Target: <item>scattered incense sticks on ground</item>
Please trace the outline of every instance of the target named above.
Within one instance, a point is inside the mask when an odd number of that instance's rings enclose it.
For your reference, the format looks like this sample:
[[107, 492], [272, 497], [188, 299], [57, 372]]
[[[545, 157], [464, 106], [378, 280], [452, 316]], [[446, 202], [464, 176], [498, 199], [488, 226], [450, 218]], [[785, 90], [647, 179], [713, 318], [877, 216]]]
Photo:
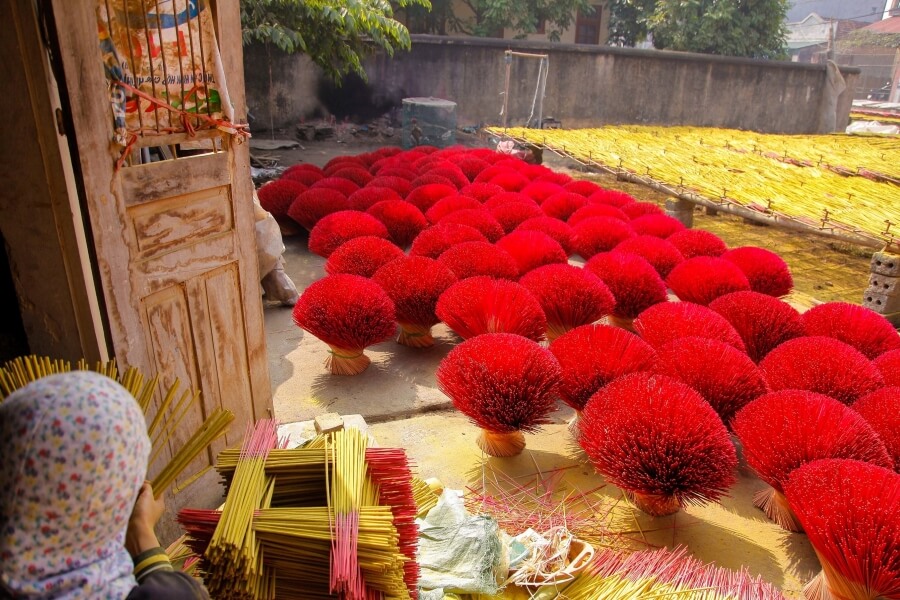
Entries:
[[502, 530], [514, 536], [530, 528], [540, 533], [557, 527], [563, 527], [578, 538], [591, 544], [595, 549], [608, 548], [629, 551], [647, 548], [647, 544], [640, 539], [640, 532], [632, 527], [632, 509], [623, 503], [598, 493], [605, 485], [583, 490], [566, 480], [567, 471], [579, 467], [575, 465], [531, 473], [520, 477], [513, 477], [494, 468], [486, 462], [482, 464], [482, 485], [467, 487], [464, 499], [468, 510], [473, 514], [486, 514], [496, 519]]
[[775, 588], [758, 577], [753, 577], [745, 570], [733, 571], [702, 562], [689, 555], [686, 548], [680, 547], [673, 549], [663, 549], [625, 554], [609, 550], [598, 552], [583, 574], [571, 585], [564, 589], [564, 597], [570, 600], [640, 600], [678, 598], [689, 598], [693, 600], [784, 600], [784, 596]]

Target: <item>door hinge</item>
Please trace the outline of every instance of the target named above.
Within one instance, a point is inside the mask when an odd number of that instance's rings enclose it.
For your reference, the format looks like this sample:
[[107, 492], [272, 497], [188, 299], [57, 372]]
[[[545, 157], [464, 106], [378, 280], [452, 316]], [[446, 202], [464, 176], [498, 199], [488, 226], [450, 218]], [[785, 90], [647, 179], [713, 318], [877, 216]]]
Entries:
[[58, 133], [61, 137], [66, 135], [63, 114], [61, 108], [56, 108], [54, 112], [55, 116], [56, 126]]

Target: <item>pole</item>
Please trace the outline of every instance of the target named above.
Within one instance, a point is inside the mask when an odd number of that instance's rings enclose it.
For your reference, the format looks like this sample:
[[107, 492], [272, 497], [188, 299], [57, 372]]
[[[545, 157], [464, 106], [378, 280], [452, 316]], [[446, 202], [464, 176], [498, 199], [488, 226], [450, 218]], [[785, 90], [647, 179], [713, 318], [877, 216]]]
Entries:
[[503, 124], [504, 129], [507, 128], [508, 122], [508, 104], [510, 80], [511, 72], [512, 52], [508, 49], [505, 54], [506, 71], [505, 78], [505, 86], [503, 108]]

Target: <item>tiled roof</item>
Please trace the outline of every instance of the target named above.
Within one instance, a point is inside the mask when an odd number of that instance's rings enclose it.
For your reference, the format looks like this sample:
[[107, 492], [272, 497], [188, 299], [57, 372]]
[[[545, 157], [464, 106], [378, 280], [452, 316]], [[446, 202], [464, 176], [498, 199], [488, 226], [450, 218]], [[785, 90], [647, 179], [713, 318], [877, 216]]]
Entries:
[[863, 22], [874, 22], [881, 19], [885, 6], [885, 0], [791, 0], [791, 5], [787, 13], [787, 21], [792, 23], [801, 21], [811, 13], [815, 13], [827, 19], [852, 19]]

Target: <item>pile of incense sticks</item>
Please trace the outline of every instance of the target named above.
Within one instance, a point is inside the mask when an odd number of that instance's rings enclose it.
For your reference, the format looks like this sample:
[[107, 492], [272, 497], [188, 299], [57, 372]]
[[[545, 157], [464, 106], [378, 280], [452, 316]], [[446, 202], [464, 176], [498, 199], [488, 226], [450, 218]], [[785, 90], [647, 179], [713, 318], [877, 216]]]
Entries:
[[222, 511], [183, 509], [177, 518], [187, 533], [186, 543], [200, 558], [197, 567], [213, 597], [227, 599], [310, 599], [339, 597], [348, 600], [417, 599], [418, 566], [415, 560], [417, 538], [415, 493], [408, 458], [402, 449], [369, 448], [366, 435], [353, 428], [318, 437], [299, 449], [281, 449], [272, 421], [260, 421], [245, 438], [244, 448], [221, 451], [216, 465], [228, 490]]

